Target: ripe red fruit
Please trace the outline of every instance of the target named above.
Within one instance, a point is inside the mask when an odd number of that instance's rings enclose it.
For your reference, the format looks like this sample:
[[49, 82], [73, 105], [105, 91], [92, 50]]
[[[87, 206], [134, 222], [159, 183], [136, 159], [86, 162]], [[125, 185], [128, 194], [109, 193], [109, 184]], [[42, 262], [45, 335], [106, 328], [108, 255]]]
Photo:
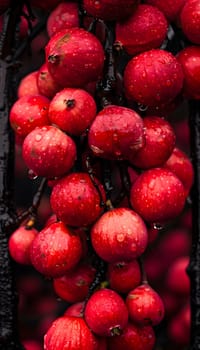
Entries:
[[186, 197], [189, 193], [191, 189], [193, 183], [194, 177], [194, 171], [193, 166], [189, 158], [186, 153], [185, 153], [180, 149], [176, 147], [175, 147], [171, 155], [163, 166], [166, 168], [170, 170], [180, 179], [184, 186], [185, 190]]
[[[160, 258], [162, 257], [167, 260], [166, 264], [166, 268], [168, 268], [173, 262], [173, 261], [182, 256], [189, 255], [191, 250], [191, 233], [189, 229], [189, 231], [185, 228], [175, 228], [169, 230], [160, 241], [158, 247], [159, 252], [160, 250]], [[169, 253], [170, 250], [170, 255]]]
[[38, 71], [33, 71], [22, 78], [18, 86], [17, 92], [18, 98], [20, 98], [26, 95], [38, 95], [40, 94], [37, 83], [37, 77]]
[[162, 11], [166, 17], [170, 22], [176, 20], [182, 8], [186, 1], [187, 0], [175, 0], [177, 1], [171, 0], [145, 0], [145, 3], [155, 6], [161, 10], [159, 11]]
[[73, 304], [68, 307], [67, 308], [64, 314], [65, 316], [82, 317], [83, 317], [84, 313], [84, 310], [85, 302], [78, 302]]
[[[163, 276], [166, 272], [169, 266], [178, 258], [182, 256], [189, 255], [191, 250], [191, 233], [184, 229], [178, 229], [176, 228], [165, 233], [162, 239], [158, 240], [154, 250], [154, 255], [150, 250], [145, 256], [145, 270], [147, 274], [149, 280], [154, 281], [158, 281], [163, 280]], [[161, 231], [160, 235], [163, 233]], [[160, 262], [158, 265], [158, 261]]]
[[121, 20], [129, 16], [134, 11], [138, 4], [139, 0], [111, 0], [113, 1], [107, 0], [96, 1], [94, 0], [84, 0], [83, 2], [83, 6], [86, 11], [91, 15], [94, 17], [100, 18], [107, 21], [120, 20]]
[[[80, 302], [78, 303], [77, 303], [70, 305], [67, 309], [64, 314], [66, 316], [80, 317], [83, 318], [84, 314], [84, 310], [85, 302]], [[95, 340], [96, 344], [95, 350], [107, 350], [107, 337], [101, 337], [95, 336]]]
[[96, 345], [96, 340], [91, 331], [90, 331], [83, 318], [66, 316], [64, 316], [56, 319], [51, 326], [47, 332], [44, 337], [44, 350], [64, 350], [62, 349], [69, 350], [97, 350]]
[[72, 28], [70, 29], [64, 29], [52, 36], [45, 48], [47, 65], [50, 73], [57, 83], [64, 87], [84, 87], [88, 82], [96, 81], [102, 73], [104, 62], [104, 50], [99, 40], [91, 33], [81, 28]]
[[186, 98], [195, 99], [199, 99], [200, 97], [200, 47], [196, 46], [188, 46], [179, 52], [177, 56], [177, 60], [180, 62], [184, 74], [183, 93], [184, 94]]
[[[76, 227], [83, 226], [91, 225], [99, 216], [103, 210], [101, 206], [101, 200], [100, 195], [98, 191], [95, 187], [90, 177], [87, 173], [73, 173], [59, 180], [52, 190], [50, 201], [52, 209], [60, 220], [62, 220], [65, 224]], [[96, 178], [96, 182], [103, 199], [105, 199], [105, 193], [102, 186]]]
[[116, 337], [109, 338], [108, 341], [108, 350], [123, 350], [121, 349], [130, 350], [153, 350], [155, 343], [155, 334], [153, 328], [150, 326], [146, 326], [142, 327], [137, 325], [130, 322], [129, 322], [125, 328], [123, 330], [122, 334]]
[[191, 338], [191, 313], [190, 306], [188, 303], [187, 305], [181, 308], [177, 314], [172, 317], [168, 325], [167, 333], [169, 337], [170, 340], [175, 344], [182, 347], [183, 348], [188, 346]]
[[177, 258], [168, 268], [165, 280], [165, 285], [167, 289], [173, 293], [180, 295], [184, 295], [189, 296], [190, 292], [190, 280], [186, 270], [189, 264], [189, 256], [183, 256], [178, 258]]
[[130, 153], [129, 160], [132, 164], [140, 168], [145, 169], [160, 166], [164, 164], [171, 154], [175, 145], [175, 141], [176, 139], [174, 131], [172, 127], [169, 122], [160, 117], [154, 116], [148, 116], [143, 119], [144, 125], [144, 133], [145, 139], [144, 146], [135, 154]]
[[11, 126], [16, 133], [20, 136], [24, 137], [33, 130], [37, 127], [40, 127], [49, 124], [48, 114], [49, 104], [50, 101], [45, 96], [37, 95], [25, 95], [17, 100], [12, 106], [10, 111], [9, 118]]
[[132, 210], [127, 208], [115, 208], [103, 214], [96, 222], [93, 226], [91, 230], [91, 236], [92, 244], [97, 254], [104, 260], [108, 262], [116, 263], [120, 261], [130, 261], [139, 256], [143, 253], [146, 248], [148, 239], [147, 230], [145, 225], [143, 221], [139, 215]]
[[158, 293], [147, 284], [143, 284], [130, 291], [126, 299], [126, 303], [128, 310], [130, 319], [137, 324], [144, 326], [149, 325], [154, 326], [159, 324], [163, 320], [164, 316], [164, 305]]
[[60, 277], [54, 279], [53, 283], [54, 289], [57, 295], [70, 303], [74, 303], [82, 301], [87, 297], [89, 291], [89, 287], [92, 282], [94, 279], [96, 270], [90, 265], [82, 262], [82, 263], [77, 266], [72, 270], [68, 272], [64, 275]]
[[137, 8], [127, 19], [123, 21], [116, 24], [116, 34], [115, 45], [119, 45], [123, 47], [129, 55], [135, 55], [148, 50], [160, 47], [165, 38], [167, 34], [168, 23], [165, 17], [161, 11], [157, 8], [153, 6], [149, 5], [141, 4]]
[[181, 11], [180, 16], [180, 22], [181, 28], [183, 32], [190, 41], [195, 44], [200, 44], [199, 28], [200, 24], [200, 0], [187, 0], [184, 5]]
[[8, 244], [9, 252], [12, 258], [17, 262], [21, 264], [27, 264], [27, 265], [31, 264], [30, 255], [30, 247], [35, 237], [37, 236], [38, 232], [35, 228], [28, 229], [26, 226], [21, 226], [11, 234]]
[[125, 304], [122, 298], [115, 292], [109, 289], [100, 289], [92, 294], [88, 301], [86, 305], [84, 314], [86, 322], [92, 331], [96, 334], [100, 336], [111, 336], [118, 335], [124, 328], [127, 324], [128, 320], [128, 312]]
[[42, 176], [49, 178], [52, 178], [61, 176], [65, 174], [71, 169], [74, 164], [76, 157], [76, 146], [72, 138], [67, 135], [56, 127], [52, 126], [45, 126], [43, 127], [38, 127], [28, 134], [23, 142], [22, 151], [23, 158], [28, 168], [32, 170], [35, 175]]
[[120, 293], [126, 294], [127, 293], [136, 287], [141, 283], [141, 271], [140, 266], [137, 260], [133, 260], [129, 262], [124, 262], [112, 263], [108, 264], [107, 276], [110, 287], [112, 289]]
[[131, 188], [130, 194], [130, 198], [131, 204], [133, 208], [145, 221], [158, 224], [174, 218], [180, 214], [184, 207], [185, 203], [185, 190], [181, 181], [177, 177], [174, 173], [167, 169], [161, 168], [153, 168], [143, 172], [136, 180], [133, 184]]
[[32, 244], [30, 249], [30, 253], [31, 261], [35, 269], [46, 276], [53, 277], [58, 277], [63, 275], [69, 270], [74, 268], [79, 261], [81, 257], [82, 253], [82, 247], [80, 238], [73, 231], [68, 228], [61, 222], [57, 222], [52, 224], [40, 231], [34, 240]]
[[70, 88], [65, 88], [56, 94], [50, 103], [48, 116], [51, 123], [57, 125], [61, 129], [72, 135], [79, 136], [89, 127], [96, 115], [96, 111], [97, 107], [94, 99], [89, 93], [82, 89]]
[[40, 342], [30, 339], [27, 339], [22, 342], [22, 343], [25, 349], [28, 350], [42, 350], [40, 343]]
[[79, 19], [78, 8], [78, 4], [70, 1], [68, 2], [61, 2], [49, 15], [47, 22], [47, 32], [49, 36], [50, 37], [59, 31], [65, 28], [78, 27], [79, 27]]
[[90, 128], [88, 136], [88, 143], [94, 154], [103, 158], [112, 159], [127, 159], [129, 154], [137, 151], [143, 146], [144, 138], [143, 125], [143, 121], [141, 117], [134, 110], [124, 107], [112, 105], [106, 107], [98, 113]]
[[124, 75], [124, 85], [127, 98], [148, 106], [157, 106], [169, 103], [180, 93], [183, 83], [183, 72], [180, 64], [174, 56], [169, 52], [159, 49], [151, 49], [153, 50], [146, 51], [134, 57], [130, 60], [125, 68]]
[[45, 96], [49, 98], [50, 100], [60, 89], [61, 91], [61, 88], [54, 79], [53, 79], [48, 70], [46, 62], [39, 68], [39, 69], [37, 73], [37, 83], [38, 89], [40, 94]]
[[161, 294], [161, 296], [164, 304], [165, 310], [165, 316], [168, 321], [170, 319], [168, 318], [173, 318], [177, 312], [178, 311], [179, 311], [181, 307], [185, 304], [187, 297], [183, 296], [177, 295], [173, 293], [169, 290], [164, 289], [164, 292], [162, 289]]

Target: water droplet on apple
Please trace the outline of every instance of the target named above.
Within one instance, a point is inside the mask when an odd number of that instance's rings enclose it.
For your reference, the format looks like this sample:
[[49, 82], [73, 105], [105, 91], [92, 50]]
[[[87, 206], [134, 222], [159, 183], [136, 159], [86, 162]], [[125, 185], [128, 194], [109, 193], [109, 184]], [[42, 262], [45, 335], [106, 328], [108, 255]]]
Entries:
[[117, 133], [113, 133], [113, 141], [117, 142], [118, 140], [118, 134]]
[[39, 134], [36, 134], [35, 139], [36, 141], [40, 141], [42, 138], [43, 137]]
[[157, 230], [162, 230], [163, 229], [163, 225], [162, 225], [159, 223], [153, 223], [153, 228]]
[[96, 146], [92, 145], [90, 147], [95, 154], [101, 154], [105, 152]]
[[190, 196], [188, 196], [186, 200], [189, 205], [192, 205], [192, 200]]
[[38, 175], [31, 169], [29, 169], [28, 172], [28, 177], [32, 180], [34, 180], [38, 178]]
[[118, 242], [123, 242], [124, 240], [124, 234], [119, 233], [119, 235], [118, 233], [116, 238]]
[[147, 110], [148, 108], [148, 106], [146, 105], [144, 105], [140, 103], [138, 103], [138, 107], [139, 111], [143, 112]]

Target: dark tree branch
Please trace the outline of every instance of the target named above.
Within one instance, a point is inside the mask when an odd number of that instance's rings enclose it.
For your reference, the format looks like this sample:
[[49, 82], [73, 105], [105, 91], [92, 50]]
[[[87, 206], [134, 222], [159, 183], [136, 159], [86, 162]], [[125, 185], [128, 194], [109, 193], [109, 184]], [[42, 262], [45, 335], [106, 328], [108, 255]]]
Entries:
[[20, 350], [24, 348], [20, 343], [18, 335], [17, 302], [17, 297], [12, 262], [9, 255], [8, 248], [8, 238], [11, 228], [11, 223], [14, 223], [16, 216], [14, 205], [14, 137], [8, 121], [10, 107], [14, 99], [13, 88], [13, 49], [15, 46], [16, 32], [12, 29], [17, 27], [23, 5], [23, 1], [16, 1], [12, 0], [12, 7], [8, 9], [4, 15], [4, 21], [3, 30], [0, 39], [0, 97], [0, 184], [0, 267], [1, 265], [0, 274], [0, 346], [1, 350]]
[[191, 285], [191, 335], [190, 350], [200, 350], [200, 101], [189, 101], [190, 111], [190, 116], [189, 120], [190, 124], [191, 141], [191, 145], [192, 159], [195, 175], [194, 183], [192, 192], [191, 196], [192, 200], [193, 227], [192, 238], [192, 247], [190, 259], [190, 263], [188, 269], [188, 273], [190, 277]]

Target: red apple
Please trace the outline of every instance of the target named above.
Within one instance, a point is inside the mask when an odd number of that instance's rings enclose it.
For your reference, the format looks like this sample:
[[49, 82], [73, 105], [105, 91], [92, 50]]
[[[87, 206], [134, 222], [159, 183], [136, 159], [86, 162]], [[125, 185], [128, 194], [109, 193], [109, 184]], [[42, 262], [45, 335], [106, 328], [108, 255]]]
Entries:
[[85, 309], [84, 315], [86, 322], [92, 331], [96, 334], [100, 336], [113, 336], [119, 334], [124, 328], [127, 324], [128, 320], [128, 312], [125, 304], [122, 298], [115, 292], [109, 289], [100, 289], [92, 294], [87, 303]]
[[92, 244], [97, 254], [104, 260], [111, 263], [116, 263], [120, 261], [128, 262], [141, 255], [145, 251], [147, 244], [148, 238], [147, 229], [143, 221], [139, 215], [132, 210], [127, 208], [116, 208], [104, 213], [96, 222], [93, 226], [91, 230], [91, 236]]
[[46, 276], [54, 277], [58, 277], [64, 275], [68, 271], [76, 266], [80, 259], [82, 254], [82, 247], [80, 239], [73, 231], [68, 228], [61, 222], [57, 222], [50, 225], [44, 228], [36, 237], [32, 243], [30, 250], [31, 261], [35, 269]]

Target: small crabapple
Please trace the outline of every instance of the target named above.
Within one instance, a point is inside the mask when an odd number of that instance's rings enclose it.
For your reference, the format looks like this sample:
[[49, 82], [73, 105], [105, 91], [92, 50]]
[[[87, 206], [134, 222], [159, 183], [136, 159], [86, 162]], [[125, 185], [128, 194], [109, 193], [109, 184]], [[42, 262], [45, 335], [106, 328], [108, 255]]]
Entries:
[[147, 245], [148, 239], [147, 229], [145, 224], [141, 217], [137, 213], [132, 210], [128, 208], [114, 208], [109, 211], [105, 212], [95, 223], [92, 227], [91, 232], [91, 239], [93, 247], [97, 254], [104, 260], [111, 263], [116, 263], [120, 261], [130, 261], [141, 255], [145, 250]]
[[52, 125], [48, 125], [41, 127], [37, 127], [28, 134], [24, 140], [22, 147], [22, 154], [24, 161], [28, 168], [32, 170], [35, 175], [45, 177], [49, 179], [56, 177], [60, 177], [64, 175], [69, 172], [73, 166], [75, 162], [76, 158], [76, 147], [75, 143], [72, 138], [56, 127]]
[[100, 336], [113, 336], [120, 333], [128, 323], [128, 312], [124, 301], [114, 290], [104, 288], [96, 291], [92, 295], [87, 302], [85, 309], [84, 315], [86, 322], [92, 331], [96, 334]]
[[38, 234], [33, 241], [30, 249], [30, 253], [31, 261], [35, 269], [46, 276], [54, 277], [59, 277], [65, 274], [69, 270], [74, 268], [79, 261], [81, 257], [82, 253], [82, 247], [80, 237], [71, 230], [65, 226], [62, 222], [56, 222], [46, 227], [42, 230]]
[[164, 316], [164, 306], [163, 302], [161, 298], [155, 290], [151, 288], [148, 284], [144, 283], [129, 292], [126, 299], [126, 303], [128, 310], [130, 319], [137, 324], [144, 326], [146, 325], [150, 325], [154, 326], [158, 324], [163, 320]]

